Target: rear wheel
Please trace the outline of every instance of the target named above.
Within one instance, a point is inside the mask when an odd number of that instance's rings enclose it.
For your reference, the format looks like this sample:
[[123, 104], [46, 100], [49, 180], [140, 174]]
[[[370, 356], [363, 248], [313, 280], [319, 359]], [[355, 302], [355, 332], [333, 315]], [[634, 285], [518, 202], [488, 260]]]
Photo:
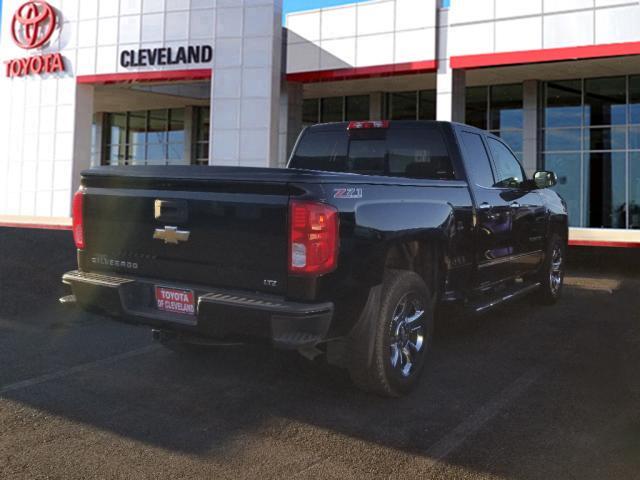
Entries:
[[[410, 392], [417, 384], [424, 368], [426, 356], [429, 350], [433, 329], [433, 310], [432, 297], [429, 289], [420, 276], [411, 271], [389, 270], [386, 275], [379, 308], [373, 311], [374, 318], [369, 320], [370, 329], [366, 334], [353, 336], [350, 340], [349, 349], [351, 353], [348, 367], [354, 383], [362, 389], [386, 396], [397, 397]], [[372, 310], [365, 307], [364, 313]]]
[[564, 281], [566, 257], [566, 244], [559, 235], [553, 234], [548, 245], [544, 263], [538, 276], [538, 281], [541, 285], [538, 297], [542, 303], [549, 304], [555, 304], [561, 296]]

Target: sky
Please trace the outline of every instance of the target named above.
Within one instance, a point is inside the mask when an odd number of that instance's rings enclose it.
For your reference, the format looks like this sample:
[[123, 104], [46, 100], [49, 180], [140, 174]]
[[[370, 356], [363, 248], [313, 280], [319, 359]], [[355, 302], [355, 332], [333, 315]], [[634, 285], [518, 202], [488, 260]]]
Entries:
[[341, 5], [345, 4], [356, 3], [364, 0], [283, 0], [284, 5], [284, 14], [294, 11], [298, 11], [314, 9], [331, 6]]

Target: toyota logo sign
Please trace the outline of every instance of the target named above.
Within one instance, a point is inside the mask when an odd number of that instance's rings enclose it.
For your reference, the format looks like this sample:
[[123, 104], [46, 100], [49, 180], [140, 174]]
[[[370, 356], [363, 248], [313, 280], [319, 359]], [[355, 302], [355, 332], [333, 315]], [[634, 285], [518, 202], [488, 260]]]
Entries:
[[11, 32], [14, 42], [20, 47], [24, 49], [33, 49], [41, 47], [49, 41], [55, 30], [57, 21], [55, 10], [46, 1], [34, 1], [27, 2], [18, 8], [13, 18], [11, 26]]
[[[19, 7], [13, 17], [11, 24], [11, 34], [14, 41], [20, 48], [27, 50], [40, 48], [49, 42], [57, 26], [58, 21], [56, 12], [53, 7], [44, 1], [34, 0], [25, 3]], [[60, 52], [41, 55], [31, 55], [25, 58], [12, 59], [4, 61], [6, 68], [6, 76], [10, 78], [66, 72], [65, 62]]]

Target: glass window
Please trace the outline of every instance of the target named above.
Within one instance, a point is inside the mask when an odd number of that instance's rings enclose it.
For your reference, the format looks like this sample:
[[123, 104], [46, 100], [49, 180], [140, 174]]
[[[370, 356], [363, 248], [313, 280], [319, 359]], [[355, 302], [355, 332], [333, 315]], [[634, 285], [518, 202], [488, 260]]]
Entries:
[[127, 160], [126, 164], [131, 165], [145, 165], [146, 157], [146, 144], [143, 143], [141, 144], [128, 145], [127, 156]]
[[186, 131], [185, 124], [185, 109], [156, 109], [156, 110], [109, 114], [105, 114], [105, 123], [103, 131], [106, 149], [102, 154], [104, 164], [111, 165], [142, 165], [151, 164], [158, 165], [186, 163], [185, 154]]
[[581, 126], [582, 122], [582, 89], [580, 80], [569, 80], [571, 81], [548, 82], [546, 85], [546, 98], [545, 121], [546, 127]]
[[440, 179], [454, 179], [454, 174], [450, 158], [440, 131], [436, 128], [403, 128], [384, 130], [370, 130], [348, 133], [343, 131], [333, 132], [310, 132], [303, 136], [291, 164], [293, 168], [312, 169], [330, 171], [345, 171], [376, 175], [388, 175], [413, 178]]
[[130, 112], [129, 115], [128, 130], [129, 128], [128, 141], [129, 144], [140, 144], [144, 145], [147, 139], [146, 133], [147, 125], [147, 111], [142, 112]]
[[319, 110], [319, 99], [305, 99], [303, 102], [303, 117], [302, 121], [305, 126], [319, 123], [320, 119]]
[[629, 129], [629, 143], [628, 148], [632, 150], [636, 150], [640, 149], [640, 126], [630, 126]]
[[629, 123], [632, 124], [640, 124], [640, 76], [630, 76], [629, 79]]
[[348, 157], [348, 171], [364, 174], [380, 174], [385, 172], [385, 164], [387, 149], [385, 139], [378, 140], [372, 139], [355, 139], [350, 142]]
[[585, 150], [624, 150], [626, 147], [626, 136], [624, 127], [607, 127], [605, 128], [593, 128], [584, 130], [584, 146]]
[[389, 94], [389, 119], [394, 120], [416, 120], [418, 117], [417, 106], [417, 92], [412, 91], [410, 92], [397, 92]]
[[521, 130], [506, 130], [504, 131], [491, 132], [497, 136], [504, 140], [514, 152], [523, 152], [523, 134]]
[[629, 154], [629, 177], [628, 181], [629, 197], [629, 228], [636, 229], [640, 229], [640, 152], [633, 152]]
[[370, 95], [359, 95], [357, 96], [349, 96], [345, 97], [345, 121], [357, 121], [368, 120], [370, 117]]
[[518, 187], [524, 180], [524, 174], [521, 166], [517, 159], [504, 144], [492, 138], [488, 138], [488, 142], [494, 160], [496, 181], [495, 186], [500, 188], [509, 187]]
[[589, 158], [587, 180], [589, 186], [588, 205], [588, 226], [596, 228], [626, 228], [626, 217], [625, 152], [616, 153], [590, 153]]
[[516, 85], [507, 85], [491, 87], [490, 102], [490, 130], [519, 129], [523, 129], [523, 89], [521, 83]]
[[581, 201], [581, 153], [550, 153], [545, 155], [545, 168], [556, 173], [558, 179], [558, 183], [554, 188], [562, 197], [567, 202], [569, 217], [569, 224], [574, 227], [582, 225], [580, 210]]
[[638, 228], [637, 169], [634, 165], [640, 149], [640, 76], [612, 77], [550, 82], [545, 85], [546, 97], [544, 144], [545, 168], [556, 171], [559, 177], [558, 191], [565, 197], [569, 209], [571, 226], [594, 228]]
[[618, 125], [627, 123], [626, 116], [626, 81], [625, 77], [610, 77], [612, 78], [589, 79], [585, 80], [585, 111], [585, 126], [608, 125]]
[[580, 151], [581, 147], [581, 137], [582, 133], [581, 129], [568, 129], [564, 128], [562, 129], [548, 129], [544, 131], [544, 146], [546, 151]]
[[466, 165], [472, 181], [476, 184], [483, 187], [491, 187], [495, 183], [489, 158], [481, 136], [477, 134], [469, 132], [462, 132], [461, 136], [465, 151]]
[[343, 132], [309, 132], [308, 130], [299, 143], [291, 163], [291, 168], [297, 168], [315, 170], [336, 171], [338, 172], [345, 171], [347, 167], [346, 161], [349, 137]]
[[343, 121], [343, 97], [332, 97], [330, 98], [323, 98], [321, 101], [321, 122], [325, 123], [330, 122], [339, 122]]
[[487, 87], [472, 87], [466, 89], [466, 123], [481, 129], [487, 129], [488, 103], [488, 92]]
[[146, 160], [146, 164], [157, 165], [162, 165], [166, 164], [167, 154], [167, 143], [148, 143], [146, 146], [146, 155], [144, 158], [140, 158], [140, 161]]
[[124, 165], [126, 160], [126, 144], [117, 144], [115, 145], [111, 145], [107, 147], [106, 156], [106, 160], [105, 164], [113, 166]]
[[110, 143], [115, 144], [126, 144], [127, 118], [127, 113], [114, 113], [112, 114], [108, 114], [108, 122], [110, 126]]
[[185, 139], [186, 132], [185, 127], [185, 109], [171, 109], [169, 112], [169, 122], [168, 141], [171, 143], [184, 143]]
[[388, 135], [387, 141], [389, 172], [392, 175], [414, 178], [435, 179], [454, 179], [454, 174], [452, 164], [441, 134], [438, 129], [430, 128], [406, 129], [391, 130]]
[[419, 120], [436, 120], [436, 90], [424, 90], [419, 92]]
[[210, 139], [210, 107], [198, 107], [195, 112], [196, 122], [196, 142], [194, 151], [195, 159], [195, 163], [199, 165], [207, 165], [209, 161]]
[[163, 143], [167, 141], [168, 114], [168, 110], [153, 110], [148, 112], [149, 121], [146, 140], [147, 143]]

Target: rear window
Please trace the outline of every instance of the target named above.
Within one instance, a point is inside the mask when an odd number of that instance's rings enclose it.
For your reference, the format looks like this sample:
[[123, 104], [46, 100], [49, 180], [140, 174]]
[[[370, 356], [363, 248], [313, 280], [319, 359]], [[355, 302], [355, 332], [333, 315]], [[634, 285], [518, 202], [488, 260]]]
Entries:
[[374, 130], [318, 132], [308, 131], [300, 141], [290, 164], [291, 168], [307, 169], [328, 171], [427, 179], [455, 179], [453, 167], [441, 133], [436, 127], [385, 129]]

